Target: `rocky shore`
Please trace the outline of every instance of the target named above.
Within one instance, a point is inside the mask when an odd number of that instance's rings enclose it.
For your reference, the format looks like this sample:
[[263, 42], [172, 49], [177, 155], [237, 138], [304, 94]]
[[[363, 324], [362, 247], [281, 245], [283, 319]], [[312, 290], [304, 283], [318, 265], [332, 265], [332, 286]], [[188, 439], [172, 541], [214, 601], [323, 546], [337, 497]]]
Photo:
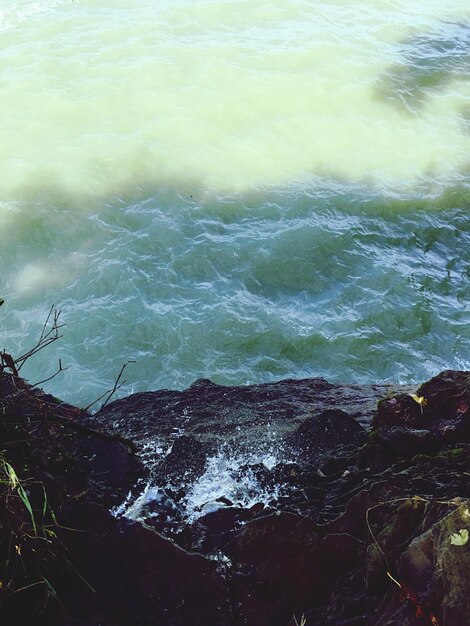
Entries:
[[238, 387], [223, 387], [202, 379], [187, 390], [140, 393], [114, 402], [92, 415], [31, 387], [4, 365], [0, 377], [0, 615], [4, 624], [71, 626], [394, 626], [432, 625], [461, 626], [470, 622], [470, 602], [467, 591], [470, 561], [470, 372], [446, 371], [416, 389], [369, 386], [332, 385], [321, 378]]

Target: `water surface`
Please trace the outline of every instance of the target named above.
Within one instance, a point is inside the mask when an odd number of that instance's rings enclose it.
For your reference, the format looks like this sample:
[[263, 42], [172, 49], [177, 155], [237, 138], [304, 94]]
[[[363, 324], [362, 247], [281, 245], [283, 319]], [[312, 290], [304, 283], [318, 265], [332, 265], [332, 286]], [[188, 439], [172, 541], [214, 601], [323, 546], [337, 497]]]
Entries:
[[6, 302], [1, 311], [1, 346], [17, 355], [35, 342], [51, 304], [61, 306], [66, 323], [60, 343], [29, 362], [24, 372], [33, 383], [53, 373], [59, 357], [68, 369], [46, 385], [49, 390], [74, 403], [86, 405], [111, 385], [125, 360], [137, 360], [126, 374], [130, 390], [188, 386], [197, 376], [233, 384], [318, 375], [340, 382], [418, 382], [445, 368], [470, 368], [470, 217], [470, 12], [467, 1], [381, 0], [362, 1], [260, 0], [118, 0], [111, 5], [99, 0], [4, 0], [0, 12], [0, 290]]

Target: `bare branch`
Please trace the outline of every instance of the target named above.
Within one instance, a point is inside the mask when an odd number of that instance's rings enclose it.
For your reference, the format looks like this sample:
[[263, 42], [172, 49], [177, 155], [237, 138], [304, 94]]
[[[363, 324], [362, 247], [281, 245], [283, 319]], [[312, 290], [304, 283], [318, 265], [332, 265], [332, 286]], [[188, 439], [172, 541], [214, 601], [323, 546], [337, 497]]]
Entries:
[[33, 384], [34, 385], [31, 386], [36, 387], [42, 384], [51, 380], [61, 372], [66, 370], [67, 368], [62, 367], [61, 359], [59, 359], [59, 368], [55, 371], [56, 372], [47, 378]]
[[46, 319], [43, 325], [42, 331], [40, 336], [39, 339], [38, 343], [40, 343], [44, 337], [47, 327], [49, 320], [54, 310], [55, 305], [51, 305], [51, 307], [48, 314]]
[[94, 405], [106, 396], [112, 390], [107, 390], [100, 396], [98, 398], [82, 409], [83, 413], [87, 411]]
[[125, 380], [119, 382], [125, 369], [129, 364], [137, 362], [134, 360], [129, 360], [122, 366], [112, 389], [105, 392], [98, 398], [84, 408], [83, 411], [87, 411], [92, 406], [108, 395], [108, 396], [104, 403], [101, 405], [100, 410], [104, 408], [116, 391], [122, 387], [127, 381]]
[[[28, 359], [47, 346], [59, 339], [62, 335], [59, 334], [59, 329], [63, 327], [66, 324], [59, 324], [59, 319], [61, 314], [61, 310], [52, 305], [42, 329], [40, 336], [36, 344], [29, 350], [14, 361], [17, 371], [19, 372], [21, 368]], [[48, 326], [51, 321], [49, 329]]]

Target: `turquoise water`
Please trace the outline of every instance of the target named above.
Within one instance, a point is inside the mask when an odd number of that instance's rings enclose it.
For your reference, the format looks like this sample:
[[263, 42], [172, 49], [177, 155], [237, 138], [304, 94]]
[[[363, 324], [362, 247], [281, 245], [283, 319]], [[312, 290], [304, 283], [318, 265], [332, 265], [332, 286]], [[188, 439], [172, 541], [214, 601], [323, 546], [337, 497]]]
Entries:
[[467, 1], [352, 1], [273, 0], [269, 1], [118, 0], [111, 5], [97, 0], [4, 0], [0, 9], [0, 244], [1, 346], [16, 355], [34, 344], [52, 303], [60, 307], [65, 324], [62, 340], [29, 361], [23, 372], [33, 384], [54, 372], [59, 357], [67, 369], [44, 387], [71, 402], [85, 405], [111, 386], [123, 363], [132, 358], [121, 393], [147, 389], [187, 387], [198, 376], [233, 385], [309, 375], [347, 382], [419, 382], [445, 368], [470, 368], [470, 12]]

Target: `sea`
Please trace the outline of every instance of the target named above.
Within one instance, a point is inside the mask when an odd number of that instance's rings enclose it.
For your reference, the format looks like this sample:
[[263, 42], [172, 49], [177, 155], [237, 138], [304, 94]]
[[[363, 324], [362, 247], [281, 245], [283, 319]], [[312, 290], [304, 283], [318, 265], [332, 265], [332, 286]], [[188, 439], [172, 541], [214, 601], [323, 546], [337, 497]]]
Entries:
[[2, 0], [0, 8], [0, 297], [0, 347], [17, 358], [37, 345], [52, 306], [60, 311], [60, 338], [26, 360], [20, 372], [33, 384], [42, 382], [45, 391], [85, 408], [113, 386], [127, 361], [115, 397], [152, 389], [184, 389], [201, 376], [223, 385], [320, 376], [332, 382], [418, 384], [446, 368], [470, 369], [470, 6], [467, 0], [19, 0]]

